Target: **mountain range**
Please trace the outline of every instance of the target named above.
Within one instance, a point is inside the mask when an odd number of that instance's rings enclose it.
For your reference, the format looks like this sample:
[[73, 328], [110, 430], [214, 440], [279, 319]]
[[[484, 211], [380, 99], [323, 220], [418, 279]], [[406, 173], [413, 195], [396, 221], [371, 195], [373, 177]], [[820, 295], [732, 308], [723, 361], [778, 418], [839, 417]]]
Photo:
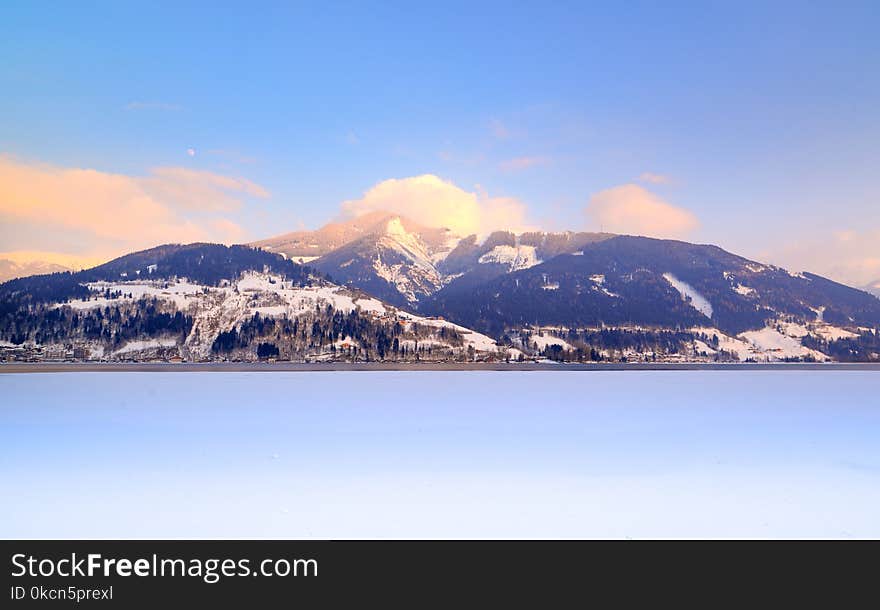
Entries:
[[[298, 233], [298, 244], [325, 243], [327, 232], [355, 234], [353, 240], [310, 259], [310, 265], [344, 284], [364, 290], [396, 304], [462, 321], [494, 334], [521, 325], [552, 325], [575, 326], [631, 323], [668, 326], [712, 323], [722, 330], [733, 334], [764, 326], [779, 315], [843, 325], [874, 325], [880, 314], [880, 301], [868, 294], [810, 273], [795, 273], [740, 257], [715, 246], [603, 233], [493, 232], [480, 241], [475, 235], [459, 237], [444, 229], [426, 229], [399, 216], [378, 213], [357, 220], [356, 229], [337, 223], [311, 233]], [[252, 244], [293, 258], [301, 250], [290, 249], [286, 236]]]
[[342, 283], [359, 287], [396, 304], [413, 307], [454, 282], [460, 287], [481, 282], [508, 273], [533, 266], [564, 253], [577, 251], [583, 245], [613, 237], [609, 234], [577, 233], [527, 233], [519, 235], [498, 231], [479, 241], [476, 235], [462, 237], [445, 228], [430, 228], [419, 225], [404, 217], [383, 212], [374, 212], [348, 222], [332, 223], [318, 230], [292, 233], [256, 242], [251, 245], [309, 265], [331, 275]]
[[0, 282], [5, 282], [12, 279], [34, 275], [67, 271], [72, 270], [68, 267], [60, 264], [40, 260], [22, 261], [0, 257]]
[[400, 215], [375, 212], [351, 220], [331, 223], [315, 231], [296, 231], [243, 246], [226, 247], [214, 244], [168, 245], [128, 255], [92, 269], [28, 277], [0, 284], [0, 339], [8, 357], [45, 359], [45, 353], [70, 355], [79, 346], [79, 356], [103, 359], [221, 359], [472, 360], [549, 358], [555, 360], [880, 360], [880, 298], [810, 273], [796, 273], [734, 255], [716, 246], [604, 233], [570, 232], [496, 232], [483, 236], [460, 236], [443, 227], [424, 227]]

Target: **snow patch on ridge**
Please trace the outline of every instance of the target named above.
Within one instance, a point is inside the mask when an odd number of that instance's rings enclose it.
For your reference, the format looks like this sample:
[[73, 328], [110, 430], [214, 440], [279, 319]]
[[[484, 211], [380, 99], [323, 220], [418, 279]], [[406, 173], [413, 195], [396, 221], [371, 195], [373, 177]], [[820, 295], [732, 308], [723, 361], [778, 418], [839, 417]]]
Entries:
[[514, 271], [529, 268], [537, 265], [542, 262], [537, 256], [536, 249], [534, 246], [522, 245], [514, 246], [504, 245], [494, 246], [494, 248], [480, 257], [478, 262], [482, 264], [494, 263], [496, 264], [507, 265], [510, 271]]

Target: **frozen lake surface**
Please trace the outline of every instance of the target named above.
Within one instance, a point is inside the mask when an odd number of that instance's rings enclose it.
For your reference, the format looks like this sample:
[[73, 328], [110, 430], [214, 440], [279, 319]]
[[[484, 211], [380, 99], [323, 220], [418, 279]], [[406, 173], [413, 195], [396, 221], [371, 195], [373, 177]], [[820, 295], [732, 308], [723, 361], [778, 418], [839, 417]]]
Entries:
[[0, 486], [0, 537], [132, 538], [255, 537], [288, 538], [409, 538], [880, 537], [880, 372], [827, 370], [772, 371], [418, 372], [45, 373], [0, 375]]

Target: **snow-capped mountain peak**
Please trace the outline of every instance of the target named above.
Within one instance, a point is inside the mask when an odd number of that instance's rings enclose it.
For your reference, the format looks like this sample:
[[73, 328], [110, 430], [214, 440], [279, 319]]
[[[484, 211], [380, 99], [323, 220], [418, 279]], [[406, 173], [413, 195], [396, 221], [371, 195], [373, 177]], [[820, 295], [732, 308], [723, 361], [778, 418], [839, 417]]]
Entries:
[[396, 251], [402, 256], [406, 257], [411, 264], [424, 268], [434, 268], [428, 250], [428, 246], [417, 234], [407, 231], [399, 217], [394, 217], [386, 223], [385, 234], [380, 238], [378, 243], [385, 247]]
[[396, 216], [388, 220], [385, 229], [386, 234], [392, 236], [409, 236], [409, 234], [404, 227], [400, 217]]
[[442, 277], [432, 261], [427, 245], [415, 234], [406, 231], [399, 218], [393, 218], [387, 224], [385, 234], [378, 239], [375, 245], [375, 254], [372, 259], [372, 268], [378, 276], [394, 286], [397, 291], [410, 303], [418, 301], [419, 296], [432, 293], [442, 286]]
[[451, 283], [471, 277], [483, 279], [530, 268], [563, 253], [572, 253], [595, 241], [613, 237], [607, 234], [530, 232], [519, 234], [506, 231], [495, 231], [480, 237], [473, 235], [462, 237], [443, 227], [425, 227], [399, 214], [376, 211], [350, 220], [329, 224], [316, 231], [291, 233], [253, 243], [260, 248], [287, 256], [290, 260], [308, 263], [341, 283], [369, 291], [393, 303], [414, 306]]
[[[367, 290], [396, 305], [410, 305], [443, 287], [443, 277], [436, 266], [458, 243], [459, 238], [446, 229], [424, 227], [400, 215], [376, 212], [343, 225], [334, 225], [333, 232], [353, 236], [347, 242], [315, 258], [310, 264], [333, 277], [338, 282]], [[262, 242], [262, 247], [283, 247], [293, 243], [288, 236]], [[299, 234], [296, 243], [300, 245], [316, 238]], [[328, 231], [326, 227], [316, 233]]]

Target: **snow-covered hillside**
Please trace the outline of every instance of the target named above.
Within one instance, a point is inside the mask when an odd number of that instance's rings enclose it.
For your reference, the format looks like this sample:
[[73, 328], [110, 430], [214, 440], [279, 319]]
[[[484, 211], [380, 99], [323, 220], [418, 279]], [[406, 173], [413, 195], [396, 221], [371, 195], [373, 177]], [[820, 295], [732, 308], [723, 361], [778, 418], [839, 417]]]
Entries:
[[[355, 311], [362, 315], [400, 326], [404, 337], [414, 324], [422, 328], [435, 328], [438, 332], [418, 338], [425, 345], [430, 343], [448, 351], [450, 355], [471, 354], [471, 358], [508, 357], [508, 353], [489, 337], [444, 320], [420, 316], [397, 309], [361, 292], [324, 282], [313, 286], [298, 286], [278, 275], [256, 272], [246, 272], [235, 282], [222, 282], [220, 286], [198, 285], [184, 279], [167, 280], [101, 281], [86, 284], [93, 294], [86, 299], [56, 304], [55, 308], [70, 307], [78, 311], [101, 310], [111, 307], [124, 308], [142, 299], [156, 299], [171, 311], [180, 311], [192, 316], [193, 324], [184, 341], [179, 344], [183, 356], [188, 359], [199, 360], [212, 358], [212, 346], [221, 332], [230, 331], [257, 315], [266, 318], [295, 318], [328, 308], [346, 314]], [[164, 338], [131, 341], [109, 352], [102, 351], [96, 343], [93, 347], [101, 356], [132, 356], [137, 352], [176, 345], [174, 340]], [[458, 345], [438, 331], [446, 329], [462, 337], [463, 343]], [[356, 340], [348, 340], [347, 345], [356, 345]], [[319, 357], [324, 350], [317, 351]]]
[[[579, 328], [574, 329], [560, 326], [530, 327], [514, 335], [514, 343], [529, 353], [542, 352], [553, 346], [570, 353], [580, 350], [588, 352], [593, 345], [601, 345], [596, 352], [602, 359], [616, 361], [689, 361], [776, 362], [798, 360], [824, 362], [832, 360], [828, 355], [816, 349], [804, 345], [805, 338], [821, 341], [857, 338], [858, 334], [850, 330], [820, 321], [806, 325], [783, 321], [778, 321], [763, 328], [730, 335], [712, 326], [699, 326], [679, 331], [657, 327], [636, 326], [632, 325]], [[654, 341], [665, 333], [674, 335], [678, 343], [673, 343], [674, 349], [666, 350], [656, 345], [638, 347], [624, 340], [612, 348], [600, 343], [604, 333], [615, 339], [641, 335], [648, 341]]]

